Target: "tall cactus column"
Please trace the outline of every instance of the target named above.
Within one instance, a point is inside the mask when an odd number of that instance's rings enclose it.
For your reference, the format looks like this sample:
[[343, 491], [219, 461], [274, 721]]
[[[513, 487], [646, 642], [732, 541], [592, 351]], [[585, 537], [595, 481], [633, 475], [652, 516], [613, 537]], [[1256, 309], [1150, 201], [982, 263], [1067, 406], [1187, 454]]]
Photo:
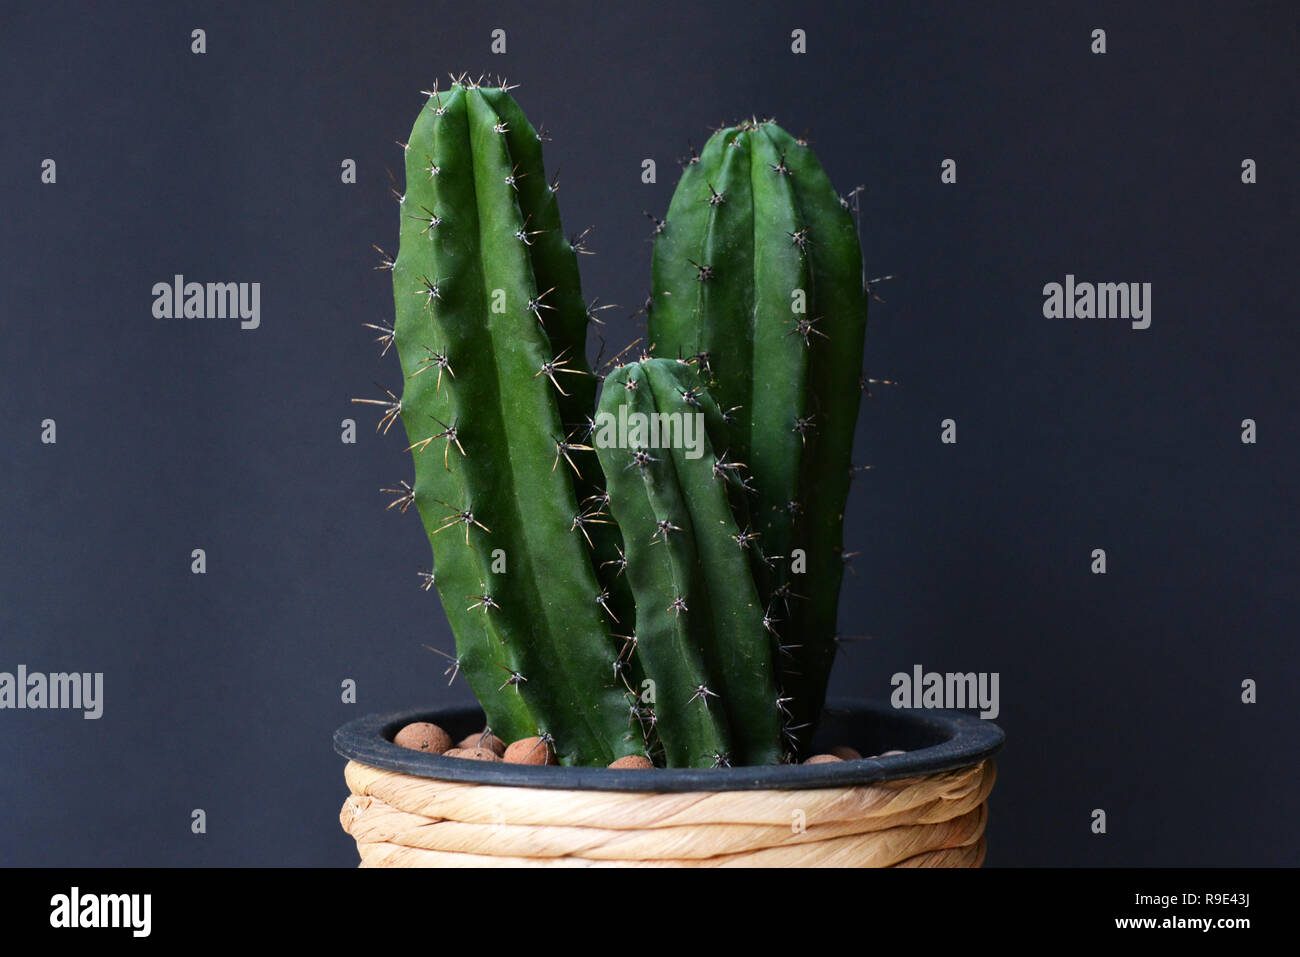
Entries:
[[628, 735], [627, 688], [618, 674], [607, 590], [599, 584], [586, 536], [576, 518], [583, 512], [578, 491], [600, 486], [594, 457], [572, 430], [592, 409], [594, 385], [584, 354], [586, 319], [573, 248], [562, 234], [552, 189], [545, 179], [537, 133], [505, 91], [461, 83], [429, 97], [407, 142], [400, 253], [392, 268], [397, 319], [393, 335], [405, 376], [405, 390], [391, 411], [400, 411], [415, 458], [415, 484], [395, 504], [417, 506], [434, 551], [436, 584], [457, 639], [457, 660], [497, 733], [507, 740], [548, 734], [563, 764], [601, 764], [642, 750], [641, 735]]
[[693, 359], [719, 404], [730, 411], [731, 456], [749, 464], [756, 496], [753, 502], [754, 528], [767, 561], [755, 567], [769, 618], [779, 635], [782, 695], [790, 700], [787, 730], [803, 749], [821, 708], [835, 652], [836, 616], [843, 569], [842, 524], [850, 477], [852, 445], [861, 395], [861, 364], [866, 318], [861, 252], [853, 219], [808, 146], [769, 121], [747, 123], [719, 131], [685, 170], [655, 241], [650, 338], [657, 355]]

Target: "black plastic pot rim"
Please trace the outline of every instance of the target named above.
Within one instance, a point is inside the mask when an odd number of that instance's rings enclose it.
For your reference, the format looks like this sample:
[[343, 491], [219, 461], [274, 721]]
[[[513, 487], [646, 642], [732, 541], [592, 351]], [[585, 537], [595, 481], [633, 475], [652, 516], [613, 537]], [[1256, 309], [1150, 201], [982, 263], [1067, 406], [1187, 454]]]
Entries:
[[643, 770], [509, 764], [448, 757], [415, 751], [394, 744], [392, 739], [404, 725], [421, 720], [437, 724], [458, 740], [483, 728], [483, 714], [478, 708], [456, 708], [364, 716], [335, 731], [334, 748], [341, 756], [377, 768], [425, 778], [474, 784], [555, 789], [654, 792], [699, 792], [741, 790], [780, 790], [856, 786], [974, 766], [998, 752], [1006, 736], [998, 726], [974, 716], [943, 710], [896, 709], [887, 705], [854, 700], [828, 701], [818, 739], [827, 747], [871, 740], [897, 741], [881, 750], [912, 744], [903, 754], [809, 765], [783, 765], [703, 769], [680, 768]]

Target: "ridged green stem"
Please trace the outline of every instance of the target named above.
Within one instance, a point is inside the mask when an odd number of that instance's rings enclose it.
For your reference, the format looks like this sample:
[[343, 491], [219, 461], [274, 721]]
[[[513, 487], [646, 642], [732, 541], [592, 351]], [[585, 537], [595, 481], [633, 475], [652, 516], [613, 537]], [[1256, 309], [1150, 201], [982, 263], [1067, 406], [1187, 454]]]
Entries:
[[590, 416], [594, 386], [583, 350], [586, 319], [573, 251], [561, 234], [554, 198], [546, 181], [536, 132], [504, 91], [457, 85], [428, 99], [407, 144], [400, 253], [392, 269], [397, 319], [394, 337], [406, 379], [400, 410], [415, 457], [414, 499], [434, 550], [436, 583], [457, 640], [457, 660], [498, 735], [508, 740], [549, 733], [562, 764], [601, 764], [641, 750], [640, 735], [629, 739], [627, 689], [613, 668], [618, 651], [587, 541], [573, 522], [580, 509], [575, 482], [596, 486], [594, 456], [587, 477], [574, 475], [580, 451], [569, 420]]
[[[727, 471], [719, 468], [714, 450], [722, 417], [691, 371], [676, 360], [652, 359], [618, 368], [606, 379], [600, 399], [596, 445], [609, 485], [611, 510], [623, 531], [627, 560], [626, 573], [637, 603], [637, 655], [654, 686], [656, 727], [669, 766], [708, 766], [712, 764], [771, 764], [780, 760], [780, 720], [770, 646], [763, 624], [763, 609], [750, 572], [746, 541], [734, 518], [728, 498]], [[673, 422], [671, 433], [654, 432], [661, 422]]]
[[748, 464], [756, 494], [752, 504], [754, 528], [770, 565], [755, 569], [766, 608], [780, 636], [781, 694], [789, 700], [788, 739], [804, 751], [820, 713], [836, 645], [836, 614], [843, 570], [842, 521], [849, 484], [853, 438], [861, 395], [861, 365], [866, 316], [861, 253], [854, 221], [809, 147], [768, 120], [725, 129], [715, 134], [681, 178], [655, 246], [649, 335], [657, 355], [693, 358], [716, 399], [731, 414], [732, 457]]

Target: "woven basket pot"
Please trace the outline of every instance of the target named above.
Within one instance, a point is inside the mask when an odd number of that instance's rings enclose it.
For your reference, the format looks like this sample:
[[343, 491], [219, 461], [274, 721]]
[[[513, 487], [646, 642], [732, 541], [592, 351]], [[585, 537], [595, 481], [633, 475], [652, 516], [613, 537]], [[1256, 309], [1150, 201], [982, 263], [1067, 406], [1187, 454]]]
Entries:
[[831, 702], [823, 719], [817, 745], [847, 744], [866, 754], [903, 749], [901, 755], [812, 765], [711, 769], [618, 770], [490, 763], [415, 752], [391, 743], [397, 731], [407, 723], [424, 720], [440, 725], [456, 740], [483, 728], [482, 714], [474, 708], [365, 717], [335, 733], [335, 750], [349, 760], [344, 774], [351, 793], [340, 812], [341, 827], [356, 840], [362, 867], [608, 867], [612, 866], [747, 867], [979, 867], [985, 855], [986, 801], [996, 778], [992, 756], [1001, 746], [1004, 733], [992, 723], [954, 712], [901, 710], [858, 702]]

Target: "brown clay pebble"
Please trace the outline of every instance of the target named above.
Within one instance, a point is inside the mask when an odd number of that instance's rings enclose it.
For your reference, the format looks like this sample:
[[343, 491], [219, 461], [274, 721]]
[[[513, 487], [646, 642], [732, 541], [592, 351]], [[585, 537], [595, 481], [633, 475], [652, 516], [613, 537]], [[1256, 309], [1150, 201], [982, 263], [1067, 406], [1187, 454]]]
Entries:
[[438, 726], [427, 722], [416, 722], [404, 726], [394, 738], [394, 743], [405, 748], [437, 754], [445, 753], [453, 746], [450, 736]]
[[505, 744], [498, 736], [488, 733], [479, 732], [466, 736], [456, 747], [463, 749], [485, 748], [492, 751], [498, 756], [504, 755], [506, 748]]
[[492, 762], [499, 762], [501, 759], [493, 752], [485, 748], [474, 748], [459, 748], [448, 750], [443, 756]]
[[655, 766], [649, 759], [641, 755], [629, 755], [618, 758], [607, 766], [610, 768], [617, 769], [651, 769]]
[[861, 753], [850, 747], [841, 745], [831, 748], [829, 753], [843, 760], [858, 760], [862, 758]]
[[507, 763], [535, 765], [553, 765], [557, 763], [554, 754], [549, 746], [542, 743], [541, 738], [535, 736], [518, 740], [512, 743], [506, 748], [503, 759]]
[[843, 759], [833, 754], [822, 754], [814, 755], [805, 760], [802, 764], [809, 765], [840, 762]]

